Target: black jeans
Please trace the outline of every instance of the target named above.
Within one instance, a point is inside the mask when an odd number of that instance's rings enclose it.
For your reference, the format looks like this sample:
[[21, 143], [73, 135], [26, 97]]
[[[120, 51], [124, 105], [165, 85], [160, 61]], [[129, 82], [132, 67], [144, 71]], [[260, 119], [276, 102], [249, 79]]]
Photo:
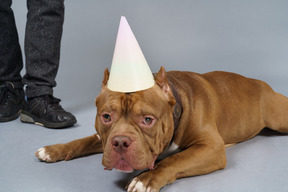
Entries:
[[47, 94], [53, 95], [53, 89], [56, 85], [55, 79], [58, 71], [60, 56], [60, 49], [64, 17], [64, 0], [27, 0], [27, 6], [28, 10], [24, 45], [25, 49], [26, 67], [26, 73], [22, 79], [20, 72], [23, 67], [23, 61], [13, 12], [11, 8], [12, 0], [0, 0], [0, 82], [9, 81], [13, 82], [17, 88], [23, 88], [23, 84], [27, 85], [26, 88], [26, 96], [30, 98]]

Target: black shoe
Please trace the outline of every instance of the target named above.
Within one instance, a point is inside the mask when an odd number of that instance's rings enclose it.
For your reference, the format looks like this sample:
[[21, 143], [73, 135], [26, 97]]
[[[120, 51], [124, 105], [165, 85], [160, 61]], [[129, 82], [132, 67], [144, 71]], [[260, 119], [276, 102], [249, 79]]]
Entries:
[[29, 101], [24, 103], [24, 105], [22, 109], [21, 116], [20, 118], [22, 122], [27, 123], [31, 123], [39, 125], [50, 128], [62, 128], [69, 127], [73, 125], [77, 122], [76, 118], [70, 113], [65, 111], [61, 106], [59, 103], [61, 100], [54, 97], [50, 95], [46, 95], [44, 96], [36, 97]]
[[8, 81], [6, 82], [0, 83], [0, 122], [4, 122], [11, 121], [18, 118], [20, 114], [24, 99], [24, 93], [23, 89], [15, 89], [13, 83]]

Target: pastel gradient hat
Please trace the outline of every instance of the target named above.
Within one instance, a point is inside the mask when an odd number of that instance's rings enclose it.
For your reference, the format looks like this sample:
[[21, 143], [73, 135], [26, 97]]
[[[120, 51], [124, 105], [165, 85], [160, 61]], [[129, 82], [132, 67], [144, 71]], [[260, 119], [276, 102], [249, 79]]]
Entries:
[[133, 92], [144, 90], [150, 88], [155, 84], [154, 80], [153, 75], [146, 60], [136, 39], [125, 17], [122, 15], [120, 22], [116, 43], [108, 82], [107, 85], [108, 89], [112, 91], [128, 93]]

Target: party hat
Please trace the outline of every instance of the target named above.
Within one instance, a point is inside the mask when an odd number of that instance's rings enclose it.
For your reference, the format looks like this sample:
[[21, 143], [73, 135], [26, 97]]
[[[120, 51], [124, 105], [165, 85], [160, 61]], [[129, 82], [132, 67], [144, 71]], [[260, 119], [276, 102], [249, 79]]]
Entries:
[[154, 80], [153, 75], [144, 56], [138, 43], [125, 17], [122, 16], [120, 22], [116, 43], [108, 82], [107, 87], [112, 91], [122, 92], [126, 93], [144, 90], [150, 88], [155, 84]]

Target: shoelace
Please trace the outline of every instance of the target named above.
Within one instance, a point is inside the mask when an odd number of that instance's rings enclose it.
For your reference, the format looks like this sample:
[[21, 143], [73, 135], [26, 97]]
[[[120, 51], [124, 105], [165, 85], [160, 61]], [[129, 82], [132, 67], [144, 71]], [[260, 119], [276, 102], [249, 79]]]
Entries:
[[14, 94], [14, 87], [13, 83], [10, 82], [6, 82], [1, 85], [0, 86], [0, 105], [2, 105], [6, 103], [7, 101], [7, 100], [11, 94]]
[[54, 97], [50, 95], [45, 95], [43, 96], [42, 96], [35, 98], [35, 103], [33, 109], [34, 111], [34, 109], [39, 112], [36, 112], [42, 115], [46, 114], [49, 110], [50, 112], [57, 111], [62, 111], [63, 109], [60, 104], [59, 104], [61, 100]]
[[54, 110], [63, 110], [60, 104], [59, 104], [61, 100], [50, 95], [45, 95], [44, 100], [47, 105], [47, 108], [50, 108]]

